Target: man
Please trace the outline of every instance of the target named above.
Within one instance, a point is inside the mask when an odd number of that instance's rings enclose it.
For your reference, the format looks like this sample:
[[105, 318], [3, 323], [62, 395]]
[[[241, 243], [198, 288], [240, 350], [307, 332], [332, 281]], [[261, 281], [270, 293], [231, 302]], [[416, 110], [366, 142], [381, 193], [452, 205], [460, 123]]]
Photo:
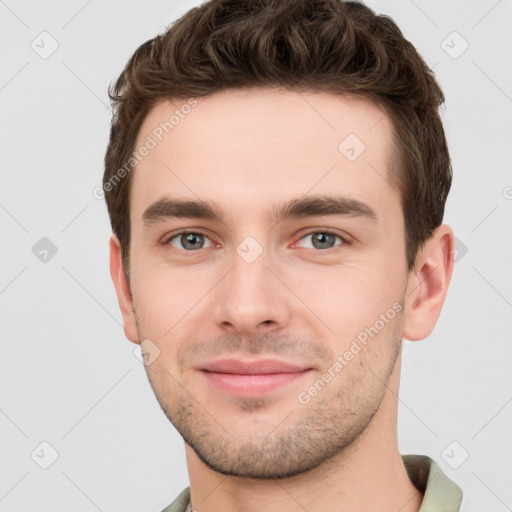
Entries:
[[128, 340], [141, 345], [149, 381], [165, 414], [184, 439], [190, 484], [165, 511], [336, 511], [377, 510], [381, 512], [458, 511], [463, 494], [429, 456], [399, 454], [396, 431], [402, 340], [423, 340], [433, 331], [442, 308], [453, 269], [453, 231], [442, 220], [451, 180], [450, 158], [437, 108], [445, 99], [429, 68], [389, 17], [378, 16], [362, 4], [335, 0], [213, 0], [189, 11], [162, 34], [138, 48], [110, 93], [115, 111], [105, 162], [104, 188], [113, 230], [110, 265]]

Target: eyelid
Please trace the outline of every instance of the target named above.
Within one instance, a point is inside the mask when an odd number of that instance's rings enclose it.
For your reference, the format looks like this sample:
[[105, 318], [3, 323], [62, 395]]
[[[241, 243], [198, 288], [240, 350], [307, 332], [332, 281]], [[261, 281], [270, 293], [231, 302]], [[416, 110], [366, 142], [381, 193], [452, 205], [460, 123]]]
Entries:
[[[344, 233], [332, 228], [314, 228], [302, 234], [297, 238], [297, 242], [294, 242], [294, 244], [302, 240], [306, 237], [316, 233], [324, 233], [339, 237], [342, 243], [335, 246], [331, 248], [321, 250], [313, 249], [317, 252], [327, 251], [334, 248], [346, 245], [351, 245], [352, 241], [350, 237]], [[307, 249], [312, 249], [310, 248], [304, 248]]]
[[347, 243], [351, 241], [351, 239], [349, 235], [345, 233], [334, 228], [313, 228], [315, 229], [311, 229], [305, 233], [302, 237], [315, 233], [326, 233], [338, 236], [342, 239], [347, 242]]
[[[203, 236], [209, 239], [212, 244], [216, 245], [216, 243], [212, 240], [210, 236], [201, 229], [194, 229], [189, 228], [185, 229], [179, 230], [178, 231], [167, 234], [162, 238], [161, 245], [170, 245], [170, 241], [176, 237], [188, 234], [198, 234]], [[183, 251], [186, 252], [198, 252], [196, 251]]]

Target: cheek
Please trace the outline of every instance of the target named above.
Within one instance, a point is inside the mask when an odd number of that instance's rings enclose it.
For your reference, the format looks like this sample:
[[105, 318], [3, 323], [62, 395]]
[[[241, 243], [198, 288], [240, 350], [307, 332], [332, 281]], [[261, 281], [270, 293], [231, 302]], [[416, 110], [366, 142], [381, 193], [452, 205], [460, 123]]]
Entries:
[[198, 328], [196, 315], [201, 314], [203, 319], [207, 318], [204, 311], [204, 306], [208, 301], [208, 290], [212, 290], [219, 274], [191, 267], [174, 268], [144, 263], [136, 263], [133, 274], [132, 291], [134, 299], [134, 306], [140, 321], [140, 327], [144, 336], [151, 339], [164, 351], [171, 350], [174, 345], [170, 340], [178, 339], [179, 335], [186, 327], [190, 328], [190, 322], [195, 322]]
[[300, 273], [288, 271], [287, 279], [292, 283], [291, 287], [302, 302], [290, 297], [296, 305], [295, 313], [298, 317], [309, 318], [317, 327], [316, 333], [319, 339], [331, 340], [331, 351], [342, 354], [359, 335], [361, 341], [388, 340], [380, 345], [382, 350], [390, 343], [395, 343], [392, 334], [399, 316], [406, 282], [396, 267], [356, 262], [337, 266], [318, 266], [313, 274], [312, 269]]

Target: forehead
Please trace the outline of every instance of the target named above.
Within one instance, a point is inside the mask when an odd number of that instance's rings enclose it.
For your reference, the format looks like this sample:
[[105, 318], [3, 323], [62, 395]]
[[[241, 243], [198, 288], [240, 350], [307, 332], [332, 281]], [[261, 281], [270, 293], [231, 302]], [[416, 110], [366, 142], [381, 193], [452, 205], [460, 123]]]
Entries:
[[248, 90], [227, 90], [201, 98], [188, 100], [163, 101], [154, 106], [140, 128], [135, 148], [152, 147], [133, 169], [131, 209], [138, 216], [148, 204], [165, 196], [209, 199], [224, 203], [235, 211], [249, 213], [251, 209], [259, 211], [268, 203], [311, 193], [339, 192], [354, 198], [373, 202], [377, 209], [386, 207], [386, 203], [399, 200], [389, 183], [388, 170], [392, 145], [392, 128], [389, 120], [382, 110], [367, 100], [325, 93], [302, 93], [272, 89], [252, 89]]

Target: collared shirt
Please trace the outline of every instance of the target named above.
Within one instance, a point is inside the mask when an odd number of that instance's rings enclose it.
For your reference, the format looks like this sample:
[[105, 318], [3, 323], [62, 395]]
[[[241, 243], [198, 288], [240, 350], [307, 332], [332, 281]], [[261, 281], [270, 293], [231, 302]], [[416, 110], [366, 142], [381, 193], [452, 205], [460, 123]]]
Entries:
[[[403, 462], [409, 477], [414, 486], [425, 495], [424, 496], [419, 512], [459, 512], [463, 494], [459, 486], [446, 476], [434, 460], [427, 456], [421, 455], [402, 455]], [[190, 487], [186, 487], [180, 494], [169, 506], [165, 508], [162, 512], [185, 512], [194, 510], [190, 502]]]

